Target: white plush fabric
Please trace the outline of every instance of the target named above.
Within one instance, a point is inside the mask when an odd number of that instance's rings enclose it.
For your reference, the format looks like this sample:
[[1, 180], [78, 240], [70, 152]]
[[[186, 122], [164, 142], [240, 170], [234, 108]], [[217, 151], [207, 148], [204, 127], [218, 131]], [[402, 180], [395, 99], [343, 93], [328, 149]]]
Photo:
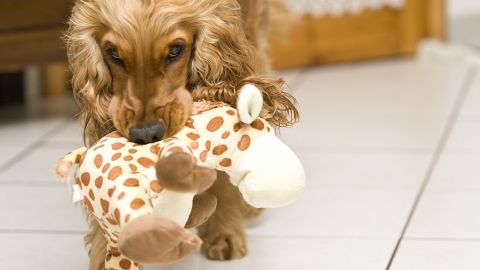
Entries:
[[263, 98], [261, 93], [259, 89], [255, 86], [251, 84], [247, 84], [241, 88], [239, 96], [237, 102], [237, 110], [239, 114], [239, 117], [242, 122], [246, 124], [251, 124], [254, 120], [258, 118], [263, 107]]
[[385, 7], [400, 9], [404, 6], [406, 0], [284, 0], [285, 4], [295, 13], [300, 14], [310, 14], [318, 16], [330, 15], [339, 16], [347, 13], [354, 14], [360, 13], [366, 9], [371, 9], [376, 10]]
[[305, 188], [305, 173], [301, 162], [292, 150], [272, 133], [268, 133], [257, 139], [246, 153], [239, 159], [237, 164], [238, 170], [236, 174], [242, 176], [237, 183], [240, 191], [246, 202], [258, 208], [275, 208], [285, 206], [297, 200], [303, 192]]

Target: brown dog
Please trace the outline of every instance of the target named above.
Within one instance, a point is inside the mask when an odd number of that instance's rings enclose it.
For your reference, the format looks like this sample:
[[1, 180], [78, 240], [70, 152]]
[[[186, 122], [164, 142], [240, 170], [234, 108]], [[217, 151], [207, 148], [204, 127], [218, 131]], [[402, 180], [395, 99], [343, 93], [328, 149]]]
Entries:
[[[293, 98], [282, 90], [283, 81], [259, 76], [268, 71], [268, 61], [265, 53], [268, 7], [268, 0], [135, 0], [81, 0], [75, 5], [66, 37], [69, 59], [73, 75], [74, 94], [80, 106], [82, 122], [84, 126], [86, 143], [90, 145], [112, 130], [117, 130], [124, 136], [134, 141], [145, 142], [160, 140], [173, 134], [183, 127], [191, 109], [191, 100], [220, 100], [235, 106], [237, 90], [247, 83], [252, 83], [262, 89], [265, 103], [263, 117], [278, 126], [287, 126], [296, 121], [298, 115]], [[218, 197], [218, 210], [200, 229], [200, 235], [204, 241], [203, 251], [208, 258], [219, 260], [239, 258], [246, 254], [245, 236], [243, 222], [245, 217], [255, 215], [258, 211], [246, 206], [236, 188], [229, 184], [227, 176], [222, 174], [208, 193]], [[105, 241], [96, 222], [91, 220], [91, 230], [85, 241], [90, 245], [91, 269], [101, 269], [105, 256]]]

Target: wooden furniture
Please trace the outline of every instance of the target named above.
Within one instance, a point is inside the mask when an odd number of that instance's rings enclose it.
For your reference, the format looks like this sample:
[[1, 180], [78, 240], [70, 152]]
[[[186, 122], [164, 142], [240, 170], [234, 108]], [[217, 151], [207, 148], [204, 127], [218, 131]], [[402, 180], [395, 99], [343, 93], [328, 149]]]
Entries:
[[64, 26], [70, 12], [72, 1], [68, 0], [2, 0], [0, 3], [0, 69], [10, 69], [31, 64], [41, 64], [45, 63], [65, 60], [66, 55], [64, 46], [61, 37], [64, 30]]
[[286, 69], [314, 65], [366, 59], [397, 55], [411, 55], [415, 53], [417, 45], [422, 38], [429, 37], [445, 39], [445, 0], [406, 0], [403, 9], [397, 10], [386, 8], [377, 11], [367, 10], [357, 15], [346, 15], [338, 17], [329, 16], [317, 17], [306, 15], [298, 19], [291, 29], [290, 37], [284, 40], [271, 38], [270, 47], [270, 53], [273, 59], [273, 66], [277, 69]]

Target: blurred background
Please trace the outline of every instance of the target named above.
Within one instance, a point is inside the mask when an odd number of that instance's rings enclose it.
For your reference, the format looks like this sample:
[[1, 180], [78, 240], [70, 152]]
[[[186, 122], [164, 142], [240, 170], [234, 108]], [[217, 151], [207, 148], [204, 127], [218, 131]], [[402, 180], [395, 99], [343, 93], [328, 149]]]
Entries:
[[[276, 24], [289, 23], [270, 38], [269, 48], [275, 73], [285, 78], [292, 93], [298, 98], [302, 119], [297, 126], [282, 131], [281, 136], [298, 154], [305, 165], [309, 185], [306, 194], [297, 204], [281, 209], [269, 211], [258, 220], [248, 224], [250, 255], [241, 261], [225, 263], [208, 262], [197, 254], [176, 265], [162, 268], [151, 266], [146, 269], [334, 269], [459, 270], [480, 268], [480, 114], [480, 1], [472, 0], [285, 0], [282, 8], [290, 10], [291, 19], [272, 17]], [[88, 259], [81, 240], [87, 229], [79, 208], [71, 205], [68, 188], [56, 182], [52, 172], [57, 157], [83, 144], [81, 128], [75, 116], [78, 110], [72, 97], [64, 45], [61, 38], [73, 2], [65, 0], [0, 0], [0, 170], [0, 268], [6, 269], [86, 269]]]

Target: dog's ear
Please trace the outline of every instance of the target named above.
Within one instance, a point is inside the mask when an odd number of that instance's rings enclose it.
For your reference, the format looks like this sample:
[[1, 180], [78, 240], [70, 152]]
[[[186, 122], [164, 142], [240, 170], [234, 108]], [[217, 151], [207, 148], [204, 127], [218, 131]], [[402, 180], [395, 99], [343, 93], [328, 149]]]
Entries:
[[247, 37], [257, 48], [260, 44], [265, 41], [268, 35], [269, 19], [269, 0], [238, 0], [241, 7], [243, 21], [244, 21]]
[[190, 69], [189, 85], [201, 85], [208, 86], [216, 84], [224, 84], [235, 85], [239, 80], [252, 74], [253, 70], [250, 65], [254, 56], [254, 47], [248, 40], [243, 26], [240, 7], [236, 0], [230, 0], [216, 1], [205, 0], [196, 2], [198, 5], [198, 27]]
[[[111, 84], [111, 75], [102, 55], [98, 40], [98, 34], [102, 26], [100, 22], [101, 14], [99, 14], [99, 8], [94, 1], [79, 1], [73, 9], [71, 17], [68, 24], [69, 27], [65, 36], [70, 67], [72, 72], [72, 86], [74, 95], [80, 106], [82, 112], [86, 136], [90, 139], [103, 136], [105, 131], [112, 128], [104, 124], [108, 121], [108, 106], [111, 96], [110, 86]], [[91, 134], [92, 131], [97, 134]]]

